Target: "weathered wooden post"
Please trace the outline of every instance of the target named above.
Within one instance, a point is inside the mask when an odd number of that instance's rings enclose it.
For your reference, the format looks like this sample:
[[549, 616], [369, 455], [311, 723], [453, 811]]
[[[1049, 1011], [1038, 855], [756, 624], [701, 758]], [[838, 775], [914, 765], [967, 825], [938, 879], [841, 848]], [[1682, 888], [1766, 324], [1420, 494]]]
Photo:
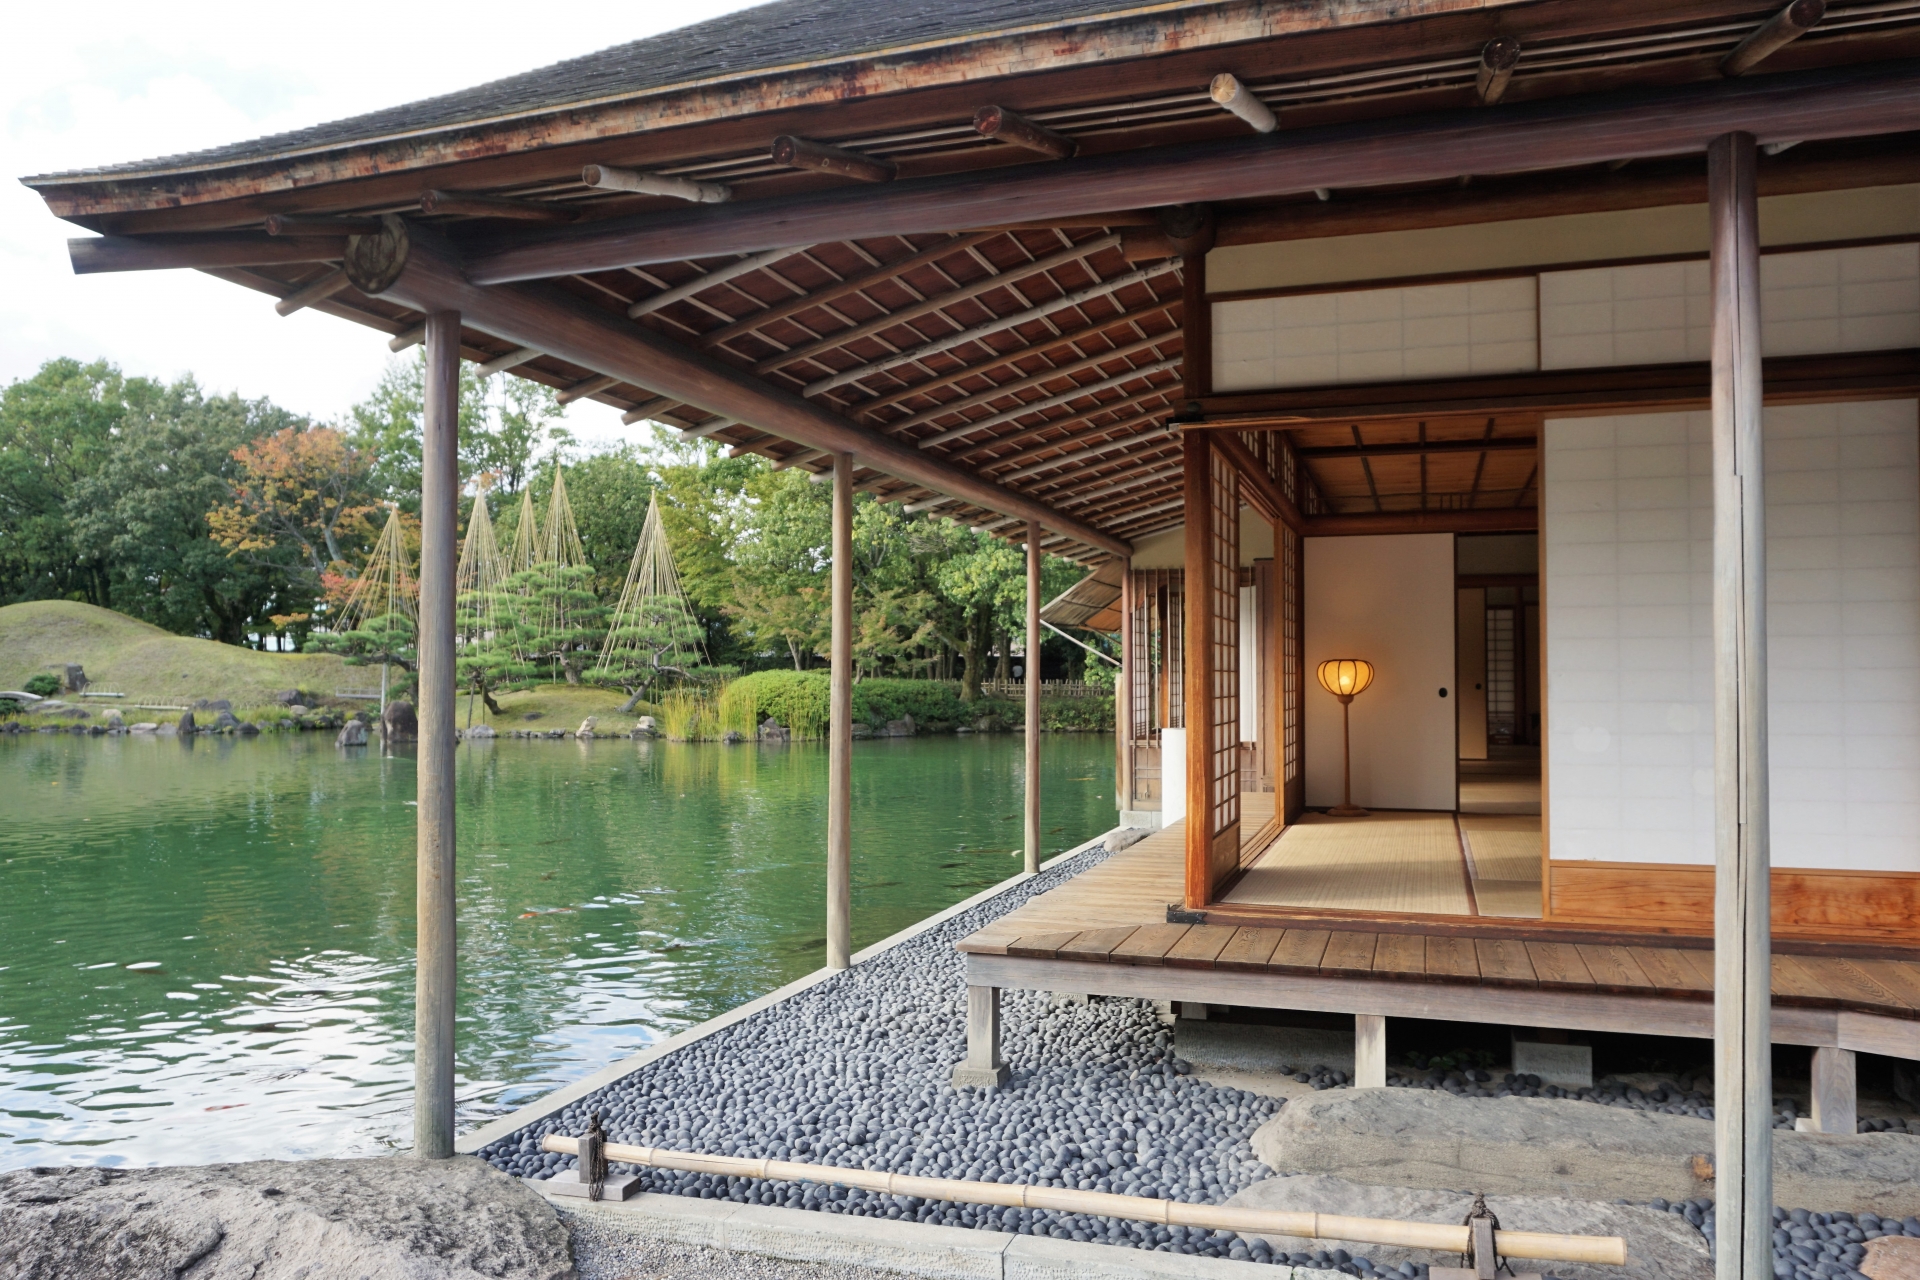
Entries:
[[827, 859], [827, 968], [844, 969], [850, 965], [850, 895], [851, 705], [853, 457], [842, 452], [835, 455], [833, 469], [832, 531], [828, 842]]
[[1715, 716], [1715, 1063], [1717, 1223], [1717, 1280], [1772, 1280], [1772, 1092], [1770, 1045], [1770, 883], [1762, 390], [1755, 137], [1731, 132], [1709, 145], [1712, 319], [1713, 615]]
[[420, 1158], [446, 1158], [454, 1155], [455, 1006], [457, 965], [455, 910], [455, 591], [458, 509], [457, 434], [461, 317], [456, 311], [434, 311], [427, 316], [418, 628], [417, 885], [416, 1034], [414, 1152]]
[[1026, 653], [1024, 693], [1025, 739], [1025, 871], [1031, 875], [1040, 868], [1041, 821], [1040, 735], [1041, 729], [1040, 691], [1041, 687], [1040, 657], [1042, 638], [1040, 617], [1041, 571], [1041, 526], [1030, 522], [1027, 527], [1026, 550]]

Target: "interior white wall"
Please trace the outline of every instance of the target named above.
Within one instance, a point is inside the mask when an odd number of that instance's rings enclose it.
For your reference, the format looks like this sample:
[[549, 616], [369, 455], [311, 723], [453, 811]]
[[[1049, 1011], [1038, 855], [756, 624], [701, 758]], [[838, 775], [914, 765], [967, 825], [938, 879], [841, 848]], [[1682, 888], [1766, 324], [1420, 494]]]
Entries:
[[[1547, 625], [1550, 850], [1553, 859], [1712, 863], [1711, 446], [1706, 412], [1552, 420], [1546, 424], [1543, 516]], [[1787, 867], [1920, 872], [1920, 445], [1914, 400], [1770, 408], [1764, 412], [1772, 862]]]
[[1455, 642], [1455, 599], [1453, 534], [1306, 538], [1304, 544], [1306, 804], [1317, 807], [1339, 804], [1342, 786], [1341, 705], [1320, 687], [1312, 674], [1321, 660], [1357, 656], [1375, 664], [1375, 683], [1351, 703], [1353, 802], [1368, 808], [1452, 810], [1456, 805]]

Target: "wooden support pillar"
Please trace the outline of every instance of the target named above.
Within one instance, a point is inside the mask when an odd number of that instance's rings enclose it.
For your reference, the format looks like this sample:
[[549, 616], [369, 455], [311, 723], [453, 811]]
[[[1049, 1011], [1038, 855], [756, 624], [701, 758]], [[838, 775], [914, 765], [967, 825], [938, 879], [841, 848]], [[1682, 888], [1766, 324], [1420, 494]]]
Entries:
[[1772, 1273], [1772, 1095], [1770, 1021], [1770, 921], [1765, 562], [1759, 271], [1754, 136], [1731, 132], [1709, 144], [1712, 324], [1713, 610], [1715, 733], [1715, 1033], [1717, 1280], [1770, 1280]]
[[1212, 726], [1213, 647], [1208, 641], [1211, 634], [1209, 553], [1211, 446], [1207, 433], [1189, 432], [1183, 438], [1184, 494], [1184, 572], [1185, 642], [1184, 697], [1186, 738], [1185, 779], [1163, 778], [1163, 789], [1182, 784], [1186, 789], [1184, 905], [1189, 910], [1203, 909], [1210, 895], [1208, 872], [1213, 831], [1210, 778]]
[[1010, 1072], [1001, 1055], [1000, 988], [969, 985], [967, 989], [967, 1057], [954, 1069], [952, 1082], [955, 1087], [1003, 1087], [1009, 1082]]
[[1040, 701], [1041, 680], [1040, 661], [1042, 634], [1040, 610], [1042, 552], [1040, 546], [1042, 531], [1038, 523], [1028, 523], [1026, 548], [1026, 655], [1024, 689], [1025, 741], [1025, 858], [1024, 869], [1029, 874], [1037, 873], [1040, 867], [1041, 825], [1041, 792], [1040, 759], [1041, 716]]
[[1857, 1093], [1856, 1056], [1854, 1051], [1832, 1047], [1819, 1047], [1813, 1052], [1811, 1103], [1813, 1131], [1825, 1133], [1854, 1134], [1857, 1128]]
[[832, 522], [829, 790], [827, 872], [827, 968], [844, 969], [850, 965], [850, 880], [852, 572], [853, 456], [842, 452], [834, 456]]
[[1121, 569], [1120, 622], [1120, 665], [1116, 678], [1115, 704], [1116, 778], [1116, 808], [1124, 815], [1135, 810], [1134, 747], [1134, 686], [1133, 611], [1136, 606], [1131, 565], [1123, 560]]
[[1386, 1088], [1386, 1019], [1384, 1015], [1355, 1014], [1355, 1059], [1354, 1088]]
[[455, 593], [458, 511], [457, 431], [461, 320], [459, 312], [437, 310], [427, 316], [417, 654], [419, 662], [417, 780], [416, 910], [417, 914], [414, 1156], [421, 1158], [450, 1158], [454, 1153], [455, 1010], [457, 977], [455, 905]]

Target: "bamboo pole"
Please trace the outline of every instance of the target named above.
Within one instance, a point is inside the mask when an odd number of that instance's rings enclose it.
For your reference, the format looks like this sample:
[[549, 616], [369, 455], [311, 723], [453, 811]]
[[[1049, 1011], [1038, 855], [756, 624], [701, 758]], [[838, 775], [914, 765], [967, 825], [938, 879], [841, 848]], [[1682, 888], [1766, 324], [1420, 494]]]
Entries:
[[829, 765], [827, 880], [827, 968], [844, 969], [850, 966], [850, 828], [852, 684], [852, 540], [854, 459], [851, 454], [837, 453], [832, 468]]
[[417, 648], [419, 659], [417, 794], [417, 920], [414, 1156], [446, 1159], [454, 1154], [455, 1055], [457, 962], [455, 883], [455, 596], [458, 531], [457, 431], [461, 317], [456, 311], [433, 311], [427, 316], [427, 349], [422, 466], [422, 554]]
[[1714, 951], [1717, 1222], [1716, 1276], [1723, 1280], [1771, 1278], [1772, 1176], [1771, 968], [1766, 609], [1760, 288], [1756, 188], [1756, 138], [1732, 132], [1715, 139], [1708, 150], [1712, 314], [1713, 620], [1715, 717], [1714, 753], [1715, 839]]
[[[897, 1174], [888, 1172], [749, 1157], [733, 1157], [610, 1143], [602, 1150], [610, 1162], [723, 1176], [838, 1185], [901, 1197], [1084, 1214], [1175, 1225], [1324, 1240], [1342, 1240], [1455, 1253], [1466, 1252], [1470, 1230], [1464, 1226], [1191, 1203], [1108, 1193]], [[1628, 1262], [1624, 1238], [1501, 1230], [1496, 1233], [1496, 1250], [1502, 1257], [1567, 1261], [1619, 1266]], [[562, 1134], [543, 1137], [542, 1151], [577, 1156], [579, 1139]]]
[[1024, 867], [1027, 874], [1038, 874], [1041, 858], [1040, 696], [1041, 684], [1040, 656], [1042, 640], [1040, 612], [1042, 554], [1040, 544], [1043, 530], [1037, 522], [1027, 525], [1026, 556], [1026, 655], [1024, 685], [1025, 740]]

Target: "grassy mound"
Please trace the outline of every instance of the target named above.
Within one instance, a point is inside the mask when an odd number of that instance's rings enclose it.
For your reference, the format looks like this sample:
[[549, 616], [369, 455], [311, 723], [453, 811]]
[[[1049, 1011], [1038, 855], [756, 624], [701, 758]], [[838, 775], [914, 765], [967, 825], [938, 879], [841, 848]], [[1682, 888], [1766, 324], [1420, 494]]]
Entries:
[[21, 689], [29, 677], [59, 663], [82, 664], [93, 689], [126, 693], [126, 701], [189, 704], [197, 698], [227, 698], [237, 709], [268, 703], [275, 691], [297, 687], [330, 698], [339, 690], [377, 685], [377, 668], [349, 669], [337, 656], [262, 653], [213, 641], [179, 636], [113, 611], [70, 601], [36, 601], [0, 607], [0, 688]]

